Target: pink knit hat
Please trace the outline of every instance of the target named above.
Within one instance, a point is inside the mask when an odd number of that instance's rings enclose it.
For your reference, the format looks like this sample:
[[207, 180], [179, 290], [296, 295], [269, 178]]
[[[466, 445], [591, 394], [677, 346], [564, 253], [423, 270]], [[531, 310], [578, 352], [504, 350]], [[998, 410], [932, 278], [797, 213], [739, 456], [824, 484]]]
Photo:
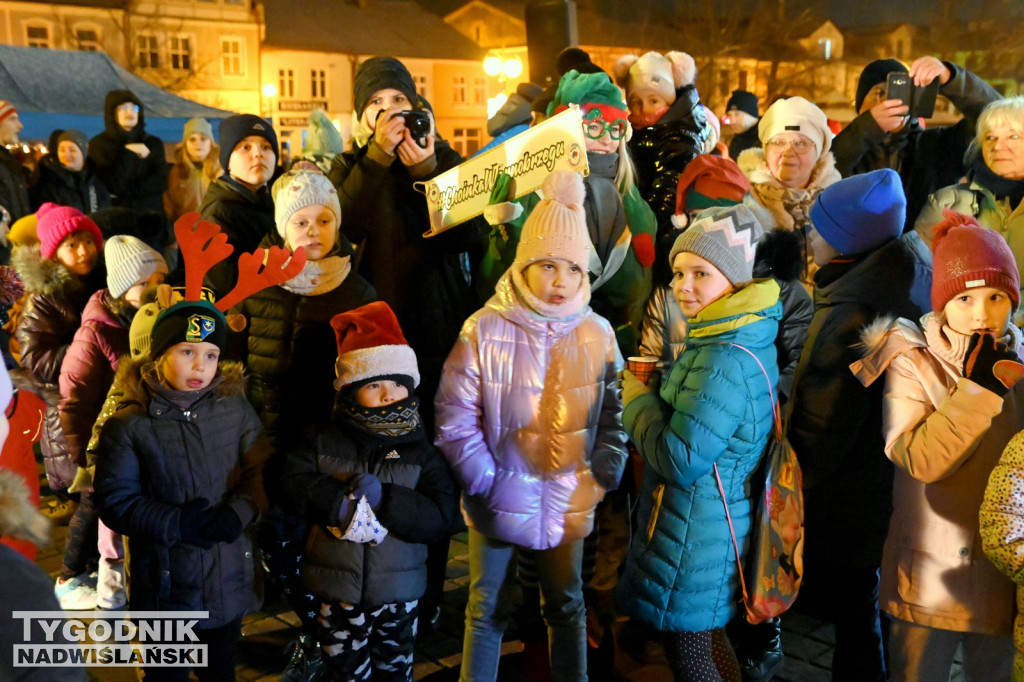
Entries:
[[87, 231], [92, 235], [96, 243], [97, 250], [102, 249], [103, 237], [101, 230], [95, 222], [76, 208], [57, 205], [51, 202], [46, 202], [36, 211], [37, 223], [37, 234], [40, 241], [41, 255], [46, 258], [53, 258], [58, 246], [66, 237], [77, 231]]
[[575, 264], [588, 273], [591, 244], [583, 204], [585, 189], [582, 178], [578, 173], [569, 171], [555, 171], [548, 176], [543, 185], [542, 191], [544, 198], [531, 212], [524, 224], [513, 265], [521, 271], [534, 261], [550, 258], [563, 259]]

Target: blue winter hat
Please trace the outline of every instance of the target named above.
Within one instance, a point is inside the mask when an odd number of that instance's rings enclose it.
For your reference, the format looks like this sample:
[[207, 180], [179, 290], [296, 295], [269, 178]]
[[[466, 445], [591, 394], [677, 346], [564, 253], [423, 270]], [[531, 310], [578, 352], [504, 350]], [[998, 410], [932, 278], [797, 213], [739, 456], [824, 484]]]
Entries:
[[827, 243], [843, 255], [859, 254], [873, 250], [902, 233], [906, 215], [906, 199], [899, 175], [891, 169], [882, 169], [844, 179], [828, 187], [819, 194], [810, 211], [810, 217], [815, 229]]

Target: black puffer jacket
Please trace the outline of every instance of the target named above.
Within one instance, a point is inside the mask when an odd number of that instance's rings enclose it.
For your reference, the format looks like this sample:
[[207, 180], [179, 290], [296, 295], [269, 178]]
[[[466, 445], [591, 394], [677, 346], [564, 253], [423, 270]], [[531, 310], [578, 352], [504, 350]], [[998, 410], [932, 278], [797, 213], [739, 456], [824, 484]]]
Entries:
[[245, 398], [243, 371], [238, 363], [222, 362], [214, 381], [220, 381], [185, 412], [146, 384], [142, 374], [153, 366], [130, 360], [119, 368], [112, 391], [121, 393], [117, 411], [103, 425], [94, 481], [94, 500], [101, 518], [113, 531], [129, 536], [130, 605], [133, 610], [210, 611], [200, 628], [220, 627], [259, 605], [254, 587], [255, 565], [252, 542], [244, 531], [235, 541], [214, 543], [209, 550], [181, 541], [179, 526], [181, 506], [203, 497], [213, 505], [224, 504], [237, 514], [244, 528], [255, 522], [266, 508], [261, 469], [269, 453], [268, 441], [261, 436], [260, 420]]
[[[335, 157], [329, 177], [338, 190], [343, 215], [341, 230], [362, 252], [358, 270], [375, 288], [380, 299], [391, 306], [410, 345], [416, 352], [422, 379], [419, 391], [428, 425], [432, 429], [432, 406], [442, 366], [457, 338], [463, 322], [480, 306], [460, 260], [463, 253], [479, 254], [487, 236], [481, 220], [472, 220], [429, 239], [422, 236], [430, 228], [425, 197], [413, 188], [414, 178], [397, 158], [387, 167], [367, 156], [369, 145], [354, 151]], [[415, 180], [426, 180], [458, 165], [463, 160], [444, 140], [435, 142], [436, 166]]]
[[226, 173], [210, 184], [199, 212], [203, 218], [220, 226], [228, 238], [228, 243], [234, 245], [234, 250], [228, 259], [217, 264], [207, 275], [207, 283], [214, 289], [218, 296], [222, 296], [232, 289], [237, 279], [237, 262], [241, 254], [255, 250], [267, 235], [276, 233], [273, 202], [269, 190], [265, 186], [254, 192], [241, 185]]
[[[115, 90], [107, 94], [104, 106], [105, 131], [90, 139], [88, 151], [90, 157], [94, 162], [98, 176], [108, 189], [114, 205], [140, 211], [150, 211], [163, 212], [163, 195], [168, 183], [168, 167], [163, 142], [155, 136], [146, 134], [144, 108], [136, 96], [129, 90]], [[129, 101], [139, 106], [138, 123], [131, 131], [125, 131], [117, 122], [116, 107]], [[148, 157], [142, 158], [124, 146], [131, 143], [143, 143], [149, 150]]]
[[[303, 581], [312, 593], [327, 600], [369, 607], [421, 598], [426, 587], [426, 545], [439, 539], [450, 527], [458, 507], [455, 485], [443, 456], [419, 430], [419, 437], [409, 442], [396, 442], [404, 439], [364, 435], [340, 422], [310, 432], [308, 440], [289, 454], [285, 485], [293, 510], [305, 516], [312, 523], [302, 564]], [[325, 528], [334, 525], [344, 531], [349, 519], [339, 520], [339, 507], [348, 490], [347, 479], [358, 472], [372, 472], [382, 482], [383, 496], [375, 515], [389, 533], [382, 543], [371, 546], [338, 539]]]
[[931, 194], [940, 188], [958, 183], [967, 171], [963, 156], [975, 135], [977, 118], [987, 104], [1001, 98], [1000, 94], [981, 78], [959, 66], [949, 62], [944, 62], [952, 74], [950, 80], [940, 88], [940, 93], [949, 99], [965, 117], [952, 126], [923, 129], [914, 119], [903, 130], [890, 135], [881, 130], [869, 111], [858, 116], [833, 139], [832, 148], [836, 168], [844, 178], [888, 167], [900, 174], [907, 200], [905, 230], [911, 229]]
[[97, 176], [92, 159], [87, 159], [81, 171], [72, 171], [63, 166], [55, 155], [50, 154], [43, 157], [38, 165], [30, 192], [33, 208], [37, 210], [44, 202], [51, 202], [59, 205], [75, 207], [84, 213], [93, 213], [111, 206], [111, 199], [106, 187]]
[[[312, 424], [325, 422], [330, 416], [336, 393], [333, 384], [338, 349], [335, 334], [330, 325], [331, 318], [340, 313], [359, 307], [376, 299], [376, 292], [363, 277], [351, 271], [337, 288], [319, 295], [305, 296], [293, 293], [280, 286], [267, 288], [245, 299], [237, 311], [244, 314], [248, 323], [238, 340], [249, 375], [248, 395], [273, 443], [277, 442], [276, 433], [296, 434]], [[263, 245], [280, 244], [280, 240], [267, 237]], [[351, 248], [345, 240], [342, 250], [351, 254]]]
[[659, 232], [673, 229], [670, 221], [675, 209], [676, 194], [679, 175], [691, 160], [701, 153], [711, 130], [699, 100], [699, 96], [695, 86], [688, 85], [676, 90], [676, 100], [662, 118], [654, 125], [634, 131], [629, 143], [629, 151], [636, 169], [641, 196], [647, 201], [658, 220]]
[[931, 253], [913, 230], [856, 260], [828, 263], [815, 273], [814, 314], [796, 373], [790, 404], [792, 408], [787, 434], [803, 468], [808, 528], [829, 529], [812, 543], [810, 530], [806, 548], [820, 553], [825, 546], [844, 546], [848, 552], [860, 553], [856, 560], [878, 567], [892, 509], [893, 466], [884, 453], [882, 397], [884, 381], [865, 388], [848, 368], [863, 355], [859, 346], [862, 329], [879, 317], [889, 315], [915, 320], [931, 307]]
[[5, 148], [0, 144], [0, 204], [10, 213], [12, 223], [20, 218], [33, 212], [30, 201], [26, 171], [16, 158]]
[[102, 268], [96, 267], [88, 278], [77, 278], [56, 261], [42, 257], [38, 245], [17, 247], [12, 254], [12, 263], [24, 282], [26, 290], [26, 301], [16, 332], [21, 351], [21, 365], [31, 377], [37, 393], [48, 403], [40, 443], [50, 487], [59, 490], [67, 488], [73, 481], [77, 467], [66, 447], [57, 407], [60, 398], [58, 382], [62, 362], [80, 324], [82, 311], [90, 296], [103, 286]]

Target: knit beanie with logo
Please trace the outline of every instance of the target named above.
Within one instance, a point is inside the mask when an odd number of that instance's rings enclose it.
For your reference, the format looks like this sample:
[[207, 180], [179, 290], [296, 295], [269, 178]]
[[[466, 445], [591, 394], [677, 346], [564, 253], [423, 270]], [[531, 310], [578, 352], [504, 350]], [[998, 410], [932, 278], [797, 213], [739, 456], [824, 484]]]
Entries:
[[810, 210], [810, 218], [814, 228], [828, 244], [842, 255], [854, 255], [868, 252], [876, 249], [902, 233], [906, 211], [906, 200], [901, 180], [896, 172], [890, 169], [882, 169], [841, 180], [828, 187], [818, 195]]
[[292, 170], [282, 175], [272, 186], [272, 196], [275, 208], [275, 221], [279, 235], [285, 239], [288, 220], [298, 210], [313, 205], [323, 205], [335, 215], [337, 227], [341, 225], [341, 209], [336, 189], [327, 177], [318, 171], [308, 170]]
[[278, 140], [271, 124], [261, 117], [250, 114], [240, 114], [223, 119], [219, 126], [218, 133], [220, 148], [220, 161], [222, 168], [228, 169], [231, 155], [238, 144], [247, 137], [254, 136], [261, 137], [269, 142], [274, 152], [276, 160], [278, 152]]
[[103, 236], [101, 230], [95, 222], [76, 208], [57, 205], [51, 202], [45, 202], [36, 213], [37, 222], [36, 231], [39, 239], [41, 253], [44, 258], [52, 258], [61, 242], [72, 233], [79, 231], [85, 231], [91, 234], [96, 244], [97, 251], [103, 248]]
[[763, 229], [759, 222], [746, 206], [739, 204], [733, 206], [712, 208], [701, 212], [693, 224], [676, 239], [669, 256], [670, 266], [678, 253], [687, 252], [700, 256], [712, 264], [734, 285], [751, 280], [757, 245], [763, 233]]
[[365, 383], [372, 379], [392, 379], [407, 386], [411, 392], [419, 383], [420, 377], [415, 353], [406, 340], [394, 313], [386, 302], [376, 301], [334, 316], [330, 323], [335, 332], [338, 349], [335, 389], [340, 390], [349, 385]]
[[759, 116], [758, 99], [754, 93], [744, 90], [734, 90], [731, 95], [725, 107], [725, 111], [735, 110], [742, 111], [756, 118]]
[[820, 108], [802, 97], [791, 97], [778, 100], [768, 108], [758, 125], [758, 133], [760, 141], [765, 144], [773, 137], [781, 133], [792, 132], [800, 133], [814, 142], [819, 157], [830, 150], [834, 135], [829, 127], [827, 118]]
[[588, 273], [591, 245], [583, 203], [585, 195], [585, 188], [581, 175], [570, 171], [555, 171], [546, 178], [542, 188], [543, 198], [534, 208], [525, 221], [517, 248], [513, 267], [521, 272], [534, 261], [545, 259], [563, 259], [576, 265]]
[[931, 294], [933, 310], [940, 313], [949, 301], [963, 291], [978, 287], [989, 287], [1002, 290], [1009, 296], [1016, 310], [1020, 304], [1020, 277], [1013, 253], [1004, 237], [996, 231], [981, 227], [975, 217], [944, 209], [944, 219], [934, 228], [933, 247], [933, 277]]
[[147, 280], [155, 273], [167, 274], [169, 269], [163, 256], [140, 240], [129, 235], [115, 235], [108, 240], [103, 251], [107, 272], [107, 287], [113, 297], [118, 298], [139, 282]]
[[198, 301], [181, 301], [161, 311], [156, 317], [151, 332], [150, 354], [153, 359], [157, 359], [169, 348], [181, 342], [196, 343], [208, 342], [215, 345], [223, 352], [226, 346], [228, 326], [223, 313], [211, 303], [204, 300]]

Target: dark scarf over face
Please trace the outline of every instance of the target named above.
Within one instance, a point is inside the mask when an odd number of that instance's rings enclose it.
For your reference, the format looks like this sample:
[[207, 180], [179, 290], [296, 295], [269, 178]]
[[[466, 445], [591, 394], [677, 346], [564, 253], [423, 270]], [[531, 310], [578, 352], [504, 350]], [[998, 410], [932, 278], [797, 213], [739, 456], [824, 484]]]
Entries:
[[588, 161], [590, 173], [584, 181], [587, 189], [584, 201], [584, 206], [590, 239], [602, 264], [606, 264], [612, 251], [626, 229], [626, 219], [621, 197], [614, 183], [619, 157], [618, 153], [598, 153], [588, 152]]
[[983, 157], [979, 154], [972, 163], [971, 174], [971, 179], [992, 192], [998, 200], [1008, 199], [1011, 209], [1015, 209], [1024, 197], [1024, 180], [1017, 180], [1006, 178], [993, 172], [984, 162]]
[[338, 418], [376, 442], [385, 441], [393, 443], [403, 443], [415, 441], [424, 437], [423, 423], [418, 411], [419, 401], [415, 396], [380, 407], [365, 407], [360, 405], [351, 397], [343, 393], [339, 396], [338, 405], [339, 409]]

